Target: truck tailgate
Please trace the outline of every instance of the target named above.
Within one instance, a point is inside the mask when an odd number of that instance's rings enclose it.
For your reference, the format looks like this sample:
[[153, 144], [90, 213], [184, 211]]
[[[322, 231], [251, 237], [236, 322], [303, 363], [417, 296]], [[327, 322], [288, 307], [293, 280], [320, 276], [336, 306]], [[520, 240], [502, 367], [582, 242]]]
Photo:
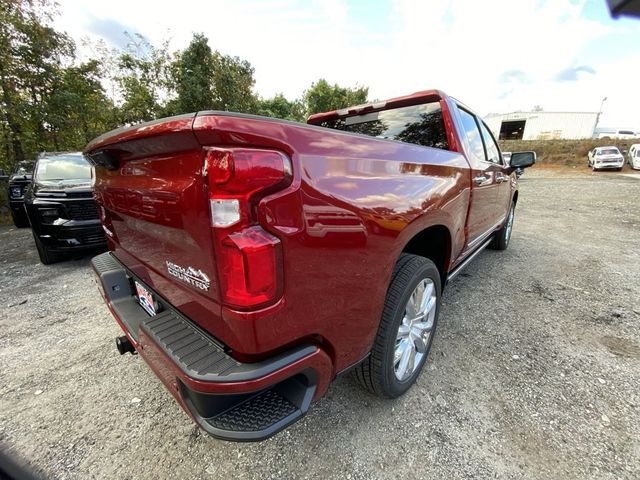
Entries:
[[99, 171], [94, 189], [97, 201], [103, 208], [103, 222], [112, 249], [132, 271], [151, 284], [157, 292], [175, 302], [179, 290], [191, 292], [217, 303], [218, 291], [213, 246], [210, 229], [206, 184], [202, 174], [203, 166], [202, 150], [192, 131], [194, 113], [139, 126], [114, 131], [96, 139], [87, 147], [86, 152]]

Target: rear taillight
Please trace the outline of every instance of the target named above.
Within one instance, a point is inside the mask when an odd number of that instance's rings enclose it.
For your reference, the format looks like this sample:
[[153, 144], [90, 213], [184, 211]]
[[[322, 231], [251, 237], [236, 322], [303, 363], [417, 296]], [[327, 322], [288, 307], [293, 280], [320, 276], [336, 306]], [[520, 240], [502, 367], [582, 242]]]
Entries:
[[259, 226], [257, 208], [259, 200], [268, 194], [283, 188], [291, 182], [291, 164], [289, 158], [282, 153], [272, 150], [233, 148], [213, 148], [205, 148], [205, 171], [208, 183], [211, 220], [216, 247], [218, 269], [223, 303], [236, 308], [253, 308], [274, 302], [282, 295], [283, 281], [283, 270], [280, 240]]

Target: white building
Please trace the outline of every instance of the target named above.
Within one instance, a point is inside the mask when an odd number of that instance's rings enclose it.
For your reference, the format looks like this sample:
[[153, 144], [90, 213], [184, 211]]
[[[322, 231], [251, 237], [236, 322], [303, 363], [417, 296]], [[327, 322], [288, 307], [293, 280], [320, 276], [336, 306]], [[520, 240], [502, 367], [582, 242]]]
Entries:
[[554, 112], [537, 111], [533, 112], [516, 112], [504, 114], [490, 114], [483, 118], [496, 137], [500, 139], [547, 140], [554, 139], [581, 139], [592, 138], [598, 118], [598, 112]]

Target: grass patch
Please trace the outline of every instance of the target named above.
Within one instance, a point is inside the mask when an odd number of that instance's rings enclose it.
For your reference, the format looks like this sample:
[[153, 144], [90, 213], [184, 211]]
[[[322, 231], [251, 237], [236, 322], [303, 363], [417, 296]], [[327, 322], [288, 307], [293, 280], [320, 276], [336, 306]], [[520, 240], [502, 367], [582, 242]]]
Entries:
[[500, 147], [503, 151], [513, 152], [520, 151], [535, 151], [537, 155], [537, 164], [546, 165], [581, 166], [586, 165], [588, 152], [596, 146], [609, 146], [613, 145], [617, 147], [621, 150], [628, 150], [633, 143], [640, 143], [640, 139], [625, 140], [604, 138], [596, 140], [532, 140], [528, 141], [520, 140], [505, 140], [499, 141]]

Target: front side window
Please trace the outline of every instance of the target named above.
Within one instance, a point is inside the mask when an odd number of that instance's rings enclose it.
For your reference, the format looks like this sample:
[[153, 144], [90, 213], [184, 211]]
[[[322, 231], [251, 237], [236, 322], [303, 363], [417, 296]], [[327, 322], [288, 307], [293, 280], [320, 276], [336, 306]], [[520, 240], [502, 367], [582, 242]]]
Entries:
[[480, 122], [480, 127], [485, 146], [486, 152], [486, 160], [492, 163], [501, 164], [503, 163], [501, 157], [499, 149], [487, 127], [483, 122]]
[[91, 165], [86, 161], [82, 155], [55, 155], [57, 156], [44, 157], [39, 159], [37, 165], [36, 179], [40, 181], [86, 180], [91, 180]]
[[322, 121], [319, 126], [362, 134], [384, 139], [389, 139], [442, 149], [448, 149], [448, 144], [446, 132], [439, 101], [419, 105], [415, 105], [359, 115], [343, 117]]

